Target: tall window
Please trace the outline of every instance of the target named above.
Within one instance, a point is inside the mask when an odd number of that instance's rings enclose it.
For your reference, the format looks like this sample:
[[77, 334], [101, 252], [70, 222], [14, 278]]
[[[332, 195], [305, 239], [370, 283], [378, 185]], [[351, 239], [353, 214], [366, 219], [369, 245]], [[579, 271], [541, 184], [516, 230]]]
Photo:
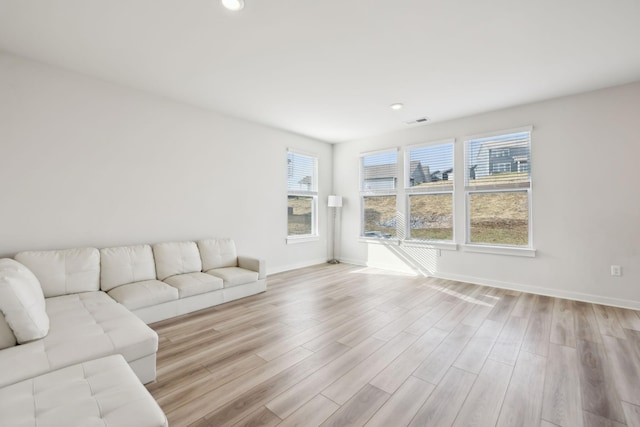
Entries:
[[362, 236], [369, 238], [396, 238], [397, 216], [396, 203], [397, 183], [398, 179], [397, 150], [362, 155], [360, 165], [360, 184], [362, 207]]
[[289, 238], [314, 237], [318, 235], [317, 224], [317, 199], [318, 193], [317, 180], [317, 157], [311, 155], [289, 150], [287, 154], [287, 176], [288, 198], [288, 234]]
[[453, 208], [454, 150], [453, 139], [425, 146], [410, 147], [406, 152], [405, 169], [405, 181], [408, 213], [407, 238], [417, 240], [430, 240], [453, 241]]
[[465, 187], [467, 202], [467, 243], [507, 246], [517, 246], [532, 247], [530, 214], [531, 196], [530, 154], [531, 128], [493, 135], [474, 138], [465, 141]]

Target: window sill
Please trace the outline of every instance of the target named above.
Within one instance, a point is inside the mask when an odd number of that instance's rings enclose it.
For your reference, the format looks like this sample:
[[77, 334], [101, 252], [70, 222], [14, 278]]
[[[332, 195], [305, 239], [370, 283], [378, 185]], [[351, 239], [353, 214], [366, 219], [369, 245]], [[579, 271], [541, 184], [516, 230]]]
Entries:
[[458, 247], [456, 243], [451, 242], [437, 241], [415, 240], [406, 240], [401, 242], [401, 246], [414, 247], [418, 247], [428, 249], [437, 249], [444, 250], [457, 251]]
[[471, 252], [492, 254], [501, 255], [515, 256], [528, 257], [536, 257], [536, 250], [531, 248], [508, 247], [504, 246], [477, 245], [475, 244], [467, 244], [462, 246], [465, 252]]
[[311, 242], [317, 241], [321, 240], [319, 236], [301, 236], [299, 237], [287, 237], [286, 242], [288, 244], [295, 244]]
[[374, 244], [382, 244], [393, 245], [397, 246], [401, 242], [396, 238], [372, 238], [360, 237], [358, 241], [361, 243]]

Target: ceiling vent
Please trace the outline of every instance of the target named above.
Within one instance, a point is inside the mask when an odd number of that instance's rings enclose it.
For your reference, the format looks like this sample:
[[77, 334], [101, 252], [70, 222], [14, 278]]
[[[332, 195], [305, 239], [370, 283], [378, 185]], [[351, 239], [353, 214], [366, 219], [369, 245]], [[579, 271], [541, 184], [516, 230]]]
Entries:
[[413, 119], [415, 120], [405, 121], [405, 122], [407, 125], [420, 124], [428, 123], [429, 119], [428, 117], [421, 117], [423, 118]]

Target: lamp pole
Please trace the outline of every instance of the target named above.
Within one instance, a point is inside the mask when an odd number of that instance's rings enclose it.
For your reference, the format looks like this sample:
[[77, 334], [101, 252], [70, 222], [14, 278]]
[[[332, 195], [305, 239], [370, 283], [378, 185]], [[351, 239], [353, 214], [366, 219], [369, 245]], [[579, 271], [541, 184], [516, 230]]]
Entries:
[[328, 207], [333, 209], [332, 234], [332, 258], [327, 262], [330, 264], [338, 264], [341, 262], [335, 257], [336, 241], [336, 230], [337, 210], [342, 207], [342, 196], [330, 195], [328, 198]]

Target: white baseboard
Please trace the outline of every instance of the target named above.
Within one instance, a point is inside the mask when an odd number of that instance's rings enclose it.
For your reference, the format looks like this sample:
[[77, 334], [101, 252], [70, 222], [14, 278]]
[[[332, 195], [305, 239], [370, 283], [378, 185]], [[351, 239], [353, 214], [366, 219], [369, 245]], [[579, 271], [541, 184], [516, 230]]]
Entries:
[[283, 272], [311, 266], [326, 263], [329, 259], [321, 258], [322, 259], [308, 260], [303, 262], [281, 266], [276, 266], [272, 268], [267, 268], [267, 275], [271, 274], [275, 274]]
[[627, 300], [623, 299], [564, 290], [539, 287], [521, 284], [498, 281], [495, 280], [461, 275], [435, 273], [434, 277], [451, 280], [504, 289], [514, 290], [528, 293], [548, 296], [572, 300], [605, 305], [631, 309], [636, 310], [640, 310], [640, 301]]
[[342, 263], [353, 265], [362, 266], [367, 266], [367, 263], [363, 261], [354, 259], [344, 258], [339, 258], [339, 261]]
[[[636, 310], [640, 310], [640, 301], [636, 301], [571, 291], [533, 286], [522, 284], [499, 281], [491, 279], [447, 273], [441, 273], [435, 272], [432, 277], [463, 282], [479, 285], [524, 292], [572, 300], [618, 307]], [[368, 266], [374, 268], [387, 269], [391, 271], [405, 271], [392, 268], [393, 267], [377, 264], [373, 265], [361, 260], [349, 259], [340, 259], [344, 263], [362, 266]], [[414, 270], [416, 275], [424, 275], [423, 272]]]

